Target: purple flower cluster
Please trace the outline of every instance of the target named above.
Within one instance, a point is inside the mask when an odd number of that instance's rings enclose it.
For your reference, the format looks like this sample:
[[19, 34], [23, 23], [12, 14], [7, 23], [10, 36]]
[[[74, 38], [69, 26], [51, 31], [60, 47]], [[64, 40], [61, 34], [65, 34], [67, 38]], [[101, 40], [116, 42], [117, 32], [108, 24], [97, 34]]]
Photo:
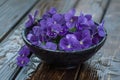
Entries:
[[[41, 18], [37, 20], [37, 17], [38, 11], [35, 11], [34, 15], [35, 16], [29, 15], [29, 20], [26, 22], [25, 27], [27, 28], [31, 28], [27, 36], [27, 38], [32, 44], [42, 48], [45, 49], [55, 50], [66, 51], [76, 51], [85, 49], [90, 47], [99, 43], [105, 35], [106, 34], [103, 25], [104, 25], [104, 21], [101, 22], [103, 23], [98, 24], [94, 23], [93, 19], [92, 21], [92, 17], [90, 14], [86, 14], [80, 13], [80, 15], [79, 16], [75, 16], [75, 9], [73, 9], [66, 13], [62, 14], [57, 12], [58, 11], [54, 8], [51, 8], [51, 9], [44, 14], [43, 14], [42, 18]], [[25, 46], [22, 51], [20, 55], [22, 55], [22, 58], [18, 58], [19, 65], [25, 65], [29, 60], [24, 56], [27, 56], [28, 50], [24, 50]]]
[[28, 56], [30, 53], [30, 51], [28, 47], [27, 46], [23, 46], [18, 53], [19, 53], [19, 56], [17, 58], [17, 64], [21, 67], [26, 65], [29, 61]]
[[[52, 8], [44, 14], [40, 20], [37, 20], [37, 25], [35, 22], [35, 15], [33, 20], [33, 18], [29, 18], [28, 22], [26, 24], [28, 24], [30, 28], [31, 26], [32, 28], [32, 29], [27, 36], [27, 38], [32, 44], [36, 45], [45, 49], [58, 50], [69, 51], [80, 50], [88, 48], [100, 42], [100, 41], [105, 35], [105, 31], [103, 26], [104, 22], [98, 25], [96, 25], [92, 19], [92, 16], [89, 14], [84, 15], [82, 12], [79, 16], [75, 16], [75, 9], [73, 9], [68, 12], [64, 14], [57, 13], [57, 10], [54, 8]], [[31, 22], [30, 24], [29, 22], [30, 20]], [[28, 28], [28, 26], [25, 27]], [[35, 14], [36, 16], [36, 11]], [[32, 17], [31, 14], [30, 16]], [[35, 24], [34, 26], [32, 25]], [[34, 24], [31, 24], [32, 23]]]

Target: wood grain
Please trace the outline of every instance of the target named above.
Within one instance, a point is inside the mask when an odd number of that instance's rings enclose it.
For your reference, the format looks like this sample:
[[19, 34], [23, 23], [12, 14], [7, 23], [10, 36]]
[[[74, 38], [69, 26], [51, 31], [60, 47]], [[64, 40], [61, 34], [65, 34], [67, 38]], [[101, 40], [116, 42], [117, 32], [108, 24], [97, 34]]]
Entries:
[[75, 80], [75, 75], [77, 75], [77, 73], [75, 72], [79, 71], [77, 68], [68, 70], [63, 70], [57, 69], [48, 65], [44, 64], [42, 64], [38, 69], [33, 76], [35, 76], [30, 79], [31, 80]]
[[8, 0], [1, 0], [0, 2], [0, 6], [4, 5]]
[[[110, 80], [119, 80], [120, 78], [120, 22], [119, 24], [120, 18], [119, 19], [120, 13], [120, 4], [119, 6], [120, 0], [111, 0], [111, 2], [107, 10], [107, 13], [106, 13], [104, 18], [106, 22], [105, 23], [105, 28], [107, 29], [108, 37], [106, 43], [102, 49], [101, 50], [104, 55], [103, 54], [103, 58], [109, 58], [108, 62], [106, 62], [107, 64], [109, 61], [110, 65], [108, 66], [106, 66], [107, 71], [106, 69], [105, 71], [106, 73], [105, 76], [106, 78]], [[101, 61], [104, 62], [105, 64], [105, 61], [103, 60]]]
[[34, 55], [33, 55], [30, 57], [30, 61], [28, 65], [22, 68], [18, 74], [16, 74], [16, 77], [15, 75], [13, 79], [18, 80], [25, 80], [30, 78], [33, 73], [33, 71], [34, 73], [37, 68], [39, 64], [40, 66], [41, 62], [39, 58], [38, 58]]
[[5, 35], [6, 35], [14, 28], [17, 23], [19, 23], [20, 19], [24, 16], [25, 16], [25, 15], [38, 0], [4, 0], [0, 1], [0, 43], [4, 37], [5, 39]]
[[[119, 80], [120, 78], [120, 68], [119, 70], [120, 64], [120, 42], [119, 44], [120, 38], [120, 34], [119, 36], [120, 32], [119, 33], [120, 29], [120, 26], [119, 28], [120, 22], [119, 24], [120, 18], [117, 16], [120, 16], [120, 4], [119, 6], [120, 1], [118, 0], [111, 0], [110, 5], [109, 5], [107, 10], [105, 14], [104, 13], [105, 18], [104, 16], [105, 23], [105, 27], [107, 31], [108, 37], [107, 35], [107, 40], [105, 44], [102, 48], [97, 54], [99, 53], [99, 55], [95, 55], [94, 58], [92, 58], [90, 62], [89, 61], [87, 66], [87, 64], [83, 64], [83, 67], [81, 69], [81, 74], [79, 76], [79, 80]], [[91, 70], [91, 72], [88, 71]], [[97, 77], [94, 77], [95, 76]]]
[[76, 4], [76, 11], [77, 11], [76, 15], [80, 15], [80, 12], [83, 12], [88, 14], [92, 14], [93, 18], [94, 21], [99, 23], [100, 22], [106, 7], [108, 2], [110, 1], [108, 0], [81, 0], [78, 4], [77, 6]]
[[[79, 5], [76, 6], [77, 11], [80, 11], [91, 14], [93, 15], [93, 19], [94, 21], [99, 23], [102, 19], [102, 15], [103, 16], [109, 2], [109, 0], [81, 0], [79, 4]], [[96, 69], [97, 67], [99, 70], [99, 65], [95, 65], [97, 64], [95, 62], [98, 62], [95, 60], [99, 60], [99, 57], [102, 57], [98, 54], [100, 53], [101, 54], [99, 51], [93, 58], [86, 62], [87, 63], [82, 64], [80, 71], [80, 73], [78, 77], [78, 80], [98, 80], [99, 79], [98, 72]], [[76, 15], [79, 15], [79, 13], [76, 13]], [[94, 61], [94, 64], [93, 62]]]

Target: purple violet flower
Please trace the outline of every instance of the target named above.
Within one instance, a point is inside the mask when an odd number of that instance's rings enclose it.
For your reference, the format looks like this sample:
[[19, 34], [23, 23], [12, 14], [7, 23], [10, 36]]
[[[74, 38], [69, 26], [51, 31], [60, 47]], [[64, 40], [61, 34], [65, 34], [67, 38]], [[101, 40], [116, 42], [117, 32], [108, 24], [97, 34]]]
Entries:
[[62, 31], [62, 26], [58, 24], [56, 24], [52, 26], [52, 30], [58, 34]]
[[47, 23], [46, 21], [47, 25], [47, 26], [51, 26], [56, 24], [63, 25], [65, 21], [63, 16], [59, 14], [54, 14], [52, 18], [47, 18]]
[[32, 29], [34, 35], [38, 37], [40, 36], [41, 30], [40, 26], [34, 26]]
[[19, 56], [17, 58], [17, 65], [21, 67], [23, 67], [28, 64], [29, 60], [27, 57], [23, 57]]
[[90, 35], [90, 31], [88, 30], [84, 30], [81, 32], [75, 32], [74, 34], [77, 38], [79, 42], [81, 48], [84, 49], [90, 47], [92, 44], [92, 39]]
[[46, 42], [46, 44], [41, 46], [41, 47], [45, 49], [56, 50], [57, 49], [57, 45], [55, 43], [51, 42]]
[[56, 13], [56, 15], [55, 13], [52, 17], [56, 23], [61, 25], [65, 25], [65, 22], [64, 15]]
[[31, 33], [30, 32], [27, 36], [27, 39], [33, 44], [39, 46], [41, 43], [42, 42], [38, 39], [39, 38]]
[[26, 29], [27, 28], [32, 26], [35, 22], [35, 18], [36, 18], [38, 14], [38, 10], [37, 9], [34, 13], [34, 16], [33, 16], [30, 14], [28, 15], [29, 19], [25, 24]]
[[88, 14], [87, 14], [84, 16], [88, 19], [86, 20], [92, 20], [92, 15]]
[[105, 35], [105, 31], [103, 25], [104, 25], [104, 21], [103, 20], [101, 24], [100, 22], [100, 25], [98, 27], [98, 33], [100, 37], [104, 37]]
[[39, 26], [44, 27], [42, 28], [47, 27], [47, 23], [46, 25], [47, 21], [43, 19], [39, 22]]
[[79, 42], [74, 34], [67, 34], [66, 37], [65, 37], [61, 39], [59, 44], [60, 50], [69, 51], [79, 50], [80, 49]]
[[94, 45], [98, 43], [100, 43], [98, 42], [102, 39], [101, 38], [98, 34], [95, 34], [92, 38], [92, 44]]
[[57, 13], [57, 12], [56, 8], [53, 7], [52, 6], [48, 12], [51, 14], [53, 14]]
[[25, 57], [29, 55], [30, 53], [30, 52], [29, 48], [25, 45], [19, 50], [19, 55], [23, 57]]
[[43, 14], [42, 19], [48, 20], [46, 19], [48, 18], [52, 18], [53, 15], [57, 13], [57, 10], [53, 7], [51, 8], [50, 9], [50, 10]]
[[57, 24], [55, 20], [52, 18], [47, 18], [47, 26], [52, 26], [53, 24]]
[[93, 26], [95, 25], [92, 19], [92, 16], [88, 14], [86, 15], [85, 16], [82, 12], [78, 18], [78, 24], [77, 22], [76, 26], [78, 29], [79, 30], [87, 29], [91, 29], [91, 26], [95, 27]]
[[75, 15], [75, 9], [70, 10], [68, 13], [65, 14], [65, 19], [67, 27], [70, 29], [74, 27], [75, 27], [77, 20], [77, 16], [73, 16]]
[[50, 27], [46, 29], [48, 30], [47, 31], [46, 35], [51, 38], [56, 38], [57, 37], [57, 33]]
[[64, 36], [68, 33], [68, 29], [67, 26], [61, 26], [62, 29], [59, 33], [60, 36]]

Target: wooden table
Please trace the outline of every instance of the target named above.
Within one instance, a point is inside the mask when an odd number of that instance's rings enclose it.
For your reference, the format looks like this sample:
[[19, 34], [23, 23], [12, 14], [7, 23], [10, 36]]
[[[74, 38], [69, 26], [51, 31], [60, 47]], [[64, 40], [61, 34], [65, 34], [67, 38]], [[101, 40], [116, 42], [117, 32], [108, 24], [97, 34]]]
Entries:
[[[50, 80], [120, 80], [120, 0], [0, 0], [0, 80]], [[105, 21], [105, 27], [107, 30], [108, 35], [107, 40], [104, 46], [97, 52], [95, 56], [94, 56], [89, 60], [83, 64], [80, 64], [77, 68], [69, 70], [59, 70], [51, 67], [45, 64], [42, 64], [40, 59], [39, 59], [34, 55], [33, 54], [30, 58], [31, 62], [25, 67], [21, 68], [16, 65], [16, 59], [18, 51], [24, 43], [23, 42], [21, 36], [21, 32], [24, 28], [24, 24], [27, 18], [27, 14], [31, 12], [33, 13], [35, 9], [41, 10], [39, 16], [41, 16], [49, 7], [53, 6], [57, 8], [60, 12], [65, 12], [71, 9], [71, 8], [75, 8], [77, 12], [76, 15], [79, 15], [81, 10], [83, 12], [92, 14], [93, 16], [94, 21], [99, 22], [104, 19]]]

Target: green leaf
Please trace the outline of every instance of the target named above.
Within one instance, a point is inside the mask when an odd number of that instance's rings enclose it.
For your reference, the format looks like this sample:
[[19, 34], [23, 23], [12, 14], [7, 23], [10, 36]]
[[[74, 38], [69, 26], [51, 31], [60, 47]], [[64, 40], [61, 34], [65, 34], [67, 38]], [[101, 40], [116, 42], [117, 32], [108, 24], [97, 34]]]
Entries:
[[75, 32], [76, 30], [75, 26], [74, 28], [72, 28], [68, 31], [72, 32]]

